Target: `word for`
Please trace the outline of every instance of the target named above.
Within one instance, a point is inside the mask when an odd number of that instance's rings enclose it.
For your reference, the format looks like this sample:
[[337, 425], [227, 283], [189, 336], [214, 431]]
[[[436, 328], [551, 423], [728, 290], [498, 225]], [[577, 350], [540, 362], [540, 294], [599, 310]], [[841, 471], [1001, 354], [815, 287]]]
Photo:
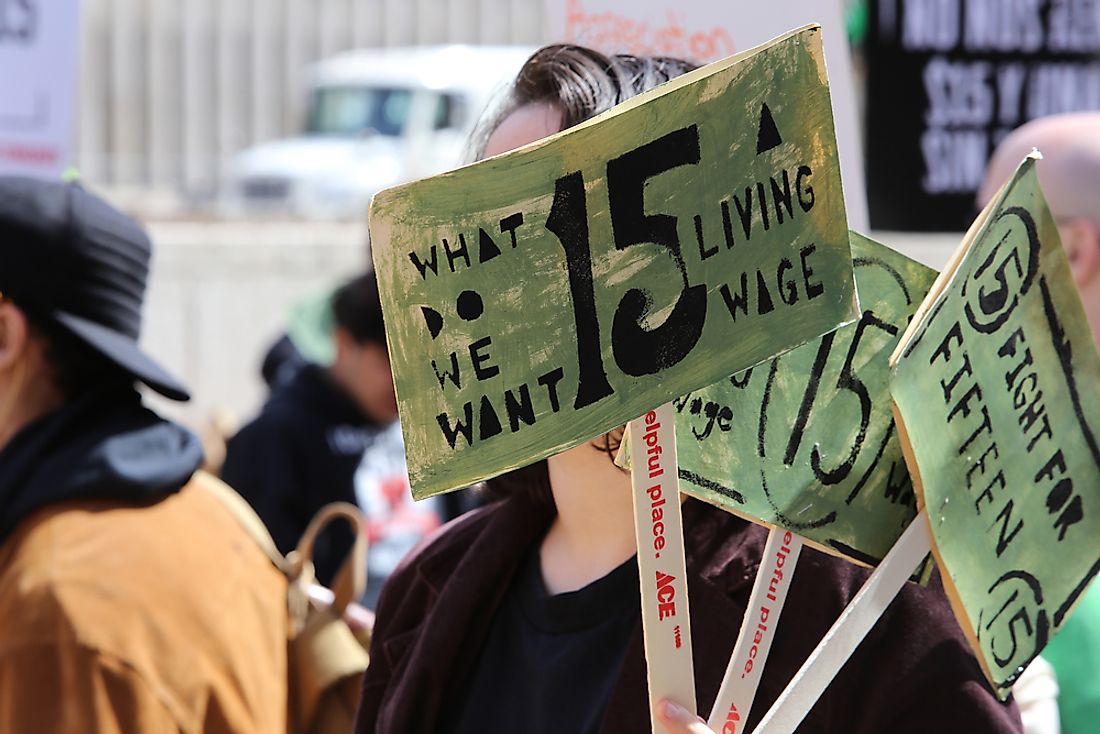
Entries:
[[38, 15], [37, 0], [0, 0], [0, 43], [9, 42], [28, 42], [34, 40], [37, 31]]
[[[776, 602], [784, 584], [784, 575], [783, 568], [791, 551], [789, 546], [793, 539], [792, 532], [788, 531], [784, 533], [783, 544], [777, 553], [772, 571], [767, 599], [772, 602]], [[759, 648], [764, 644], [766, 636], [769, 631], [768, 620], [771, 613], [771, 606], [761, 606], [757, 626], [753, 638], [753, 643], [750, 648], [743, 666], [742, 679], [752, 672], [755, 659], [759, 653]]]

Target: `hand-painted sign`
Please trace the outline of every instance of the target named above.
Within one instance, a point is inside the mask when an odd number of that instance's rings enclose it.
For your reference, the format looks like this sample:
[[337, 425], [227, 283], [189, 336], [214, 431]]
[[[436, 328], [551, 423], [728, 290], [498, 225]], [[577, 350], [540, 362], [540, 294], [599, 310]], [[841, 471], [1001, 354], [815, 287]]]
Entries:
[[916, 515], [916, 502], [894, 426], [888, 387], [889, 373], [887, 359], [936, 276], [935, 272], [884, 246], [852, 232], [851, 247], [862, 314], [860, 320], [767, 363], [676, 399], [681, 490], [755, 521], [792, 530], [823, 549], [866, 564], [877, 564]]
[[1004, 698], [1013, 682], [1057, 630], [1100, 566], [1100, 404], [1100, 362], [1054, 224], [1038, 184], [1034, 159], [1029, 157], [976, 223], [951, 264], [936, 283], [893, 358], [891, 389], [919, 500], [930, 517], [934, 548], [953, 607], [995, 689]]
[[579, 444], [674, 397], [765, 360], [856, 318], [856, 303], [833, 126], [819, 27], [807, 27], [757, 50], [697, 70], [564, 133], [498, 158], [383, 192], [372, 203], [370, 226], [415, 496], [425, 496], [470, 484]]

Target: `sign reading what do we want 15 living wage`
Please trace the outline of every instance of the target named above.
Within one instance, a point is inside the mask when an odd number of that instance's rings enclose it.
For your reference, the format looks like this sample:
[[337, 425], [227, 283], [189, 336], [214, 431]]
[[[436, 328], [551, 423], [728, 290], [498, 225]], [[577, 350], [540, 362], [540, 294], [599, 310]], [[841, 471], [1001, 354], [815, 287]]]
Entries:
[[380, 193], [371, 205], [370, 226], [414, 494], [419, 498], [467, 485], [569, 448], [626, 422], [675, 397], [773, 357], [856, 318], [855, 293], [820, 29], [811, 25], [758, 49], [696, 70], [559, 135], [496, 158]]

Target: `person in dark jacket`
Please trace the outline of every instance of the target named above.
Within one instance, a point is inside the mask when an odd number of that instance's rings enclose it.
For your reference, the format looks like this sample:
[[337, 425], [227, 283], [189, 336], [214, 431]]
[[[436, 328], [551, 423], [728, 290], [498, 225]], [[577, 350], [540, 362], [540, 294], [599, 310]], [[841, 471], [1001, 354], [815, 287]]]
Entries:
[[[358, 505], [366, 513], [371, 550], [368, 556], [368, 585], [364, 603], [372, 607], [385, 577], [412, 546], [443, 521], [445, 509], [442, 500], [414, 504], [410, 497], [380, 301], [373, 272], [352, 279], [337, 289], [331, 299], [336, 357], [328, 367], [310, 363], [297, 367], [285, 385], [278, 385], [258, 416], [229, 441], [221, 477], [247, 499], [264, 522], [282, 553], [294, 549], [311, 519], [322, 506], [341, 500]], [[349, 530], [336, 523], [317, 542], [313, 556], [319, 581], [329, 584], [352, 545]]]
[[[440, 732], [459, 734], [507, 732], [601, 734], [651, 731], [642, 636], [630, 476], [609, 461], [614, 435], [569, 450], [488, 483], [506, 498], [447, 526], [420, 547], [393, 573], [381, 596], [358, 718], [359, 733]], [[988, 687], [939, 585], [906, 587], [797, 731], [857, 734], [951, 732], [971, 734], [1021, 731], [1016, 707], [999, 703]], [[551, 46], [536, 52], [522, 68], [502, 112], [487, 122], [488, 138], [474, 142], [480, 155], [493, 156], [576, 124], [691, 68], [678, 60], [603, 55], [577, 46]], [[683, 508], [697, 700], [703, 712], [711, 707], [728, 662], [762, 555], [766, 531], [704, 503], [688, 499]], [[867, 577], [867, 571], [811, 550], [804, 549], [748, 726], [759, 720]], [[704, 723], [682, 722], [662, 704], [665, 725], [676, 731], [706, 731]]]

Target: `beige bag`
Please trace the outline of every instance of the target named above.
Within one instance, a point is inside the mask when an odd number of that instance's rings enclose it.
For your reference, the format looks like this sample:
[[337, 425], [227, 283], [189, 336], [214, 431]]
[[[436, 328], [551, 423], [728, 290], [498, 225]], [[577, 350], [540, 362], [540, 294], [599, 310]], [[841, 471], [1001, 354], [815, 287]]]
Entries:
[[[324, 506], [311, 521], [295, 550], [285, 557], [280, 554], [264, 524], [247, 502], [222, 482], [211, 477], [204, 483], [218, 497], [287, 579], [289, 624], [288, 661], [288, 721], [292, 734], [345, 734], [352, 730], [362, 679], [369, 660], [369, 627], [354, 632], [344, 618], [346, 609], [362, 596], [366, 581], [366, 541], [358, 508], [348, 503], [334, 503]], [[348, 521], [355, 534], [355, 544], [334, 580], [332, 604], [324, 605], [311, 598], [310, 588], [317, 589], [312, 560], [313, 545], [318, 534], [331, 522], [338, 519]]]

